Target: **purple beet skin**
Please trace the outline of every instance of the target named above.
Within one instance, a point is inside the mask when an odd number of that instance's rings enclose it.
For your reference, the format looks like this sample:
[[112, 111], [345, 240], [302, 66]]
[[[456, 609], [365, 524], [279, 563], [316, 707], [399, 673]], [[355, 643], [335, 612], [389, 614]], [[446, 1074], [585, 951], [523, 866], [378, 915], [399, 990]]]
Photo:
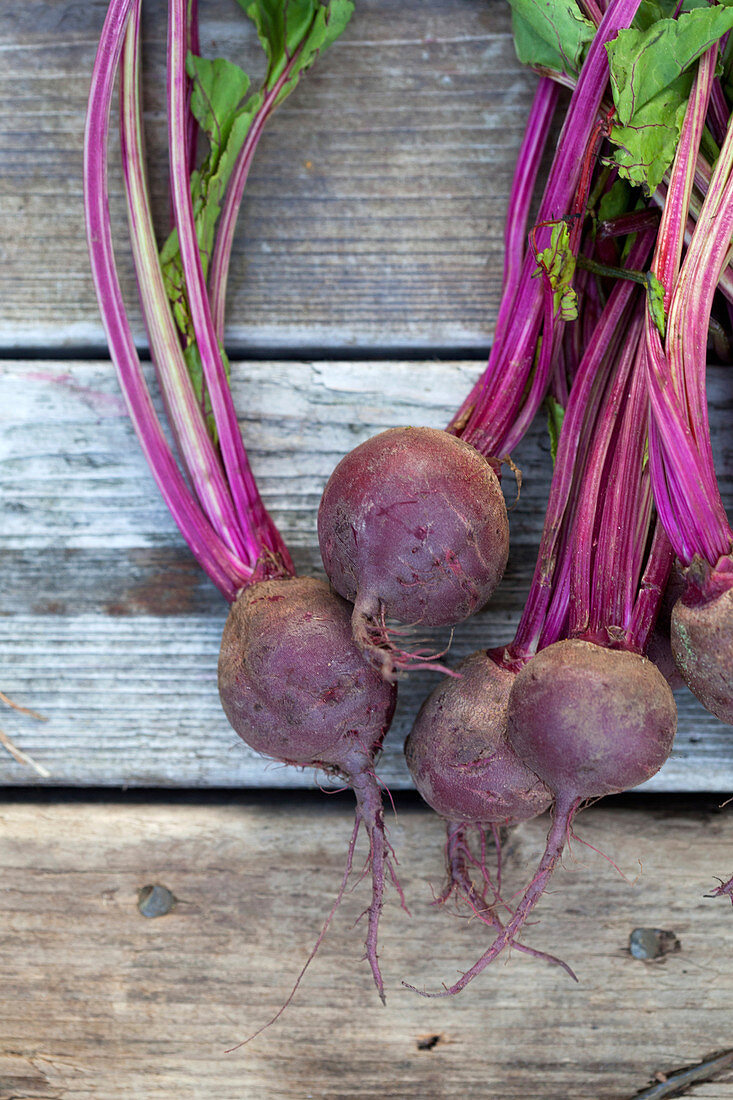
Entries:
[[685, 596], [679, 599], [673, 608], [671, 632], [672, 648], [676, 664], [689, 688], [706, 708], [724, 722], [733, 725], [733, 589], [728, 588], [711, 600], [699, 601]]
[[325, 569], [336, 591], [354, 603], [354, 636], [368, 657], [388, 678], [401, 663], [389, 641], [385, 620], [430, 627], [459, 623], [484, 605], [502, 576], [508, 556], [508, 519], [498, 479], [490, 463], [471, 446], [442, 430], [408, 427], [387, 430], [355, 448], [337, 466], [326, 486], [318, 513], [319, 542]]
[[582, 640], [572, 639], [554, 643], [537, 653], [516, 675], [510, 690], [507, 712], [507, 737], [521, 761], [541, 778], [554, 795], [553, 817], [544, 851], [533, 876], [518, 903], [488, 949], [453, 985], [432, 996], [450, 996], [462, 989], [517, 939], [558, 865], [576, 813], [585, 799], [617, 792], [639, 784], [656, 773], [669, 755], [676, 728], [676, 710], [670, 686], [651, 661], [632, 652], [607, 649]]
[[[515, 674], [496, 663], [486, 651], [479, 651], [466, 658], [455, 671], [460, 675], [443, 679], [424, 703], [405, 745], [408, 766], [420, 794], [446, 821], [446, 852], [447, 884], [439, 900], [462, 899], [476, 918], [503, 936], [505, 914], [512, 912], [501, 897], [501, 825], [517, 824], [547, 810], [553, 797], [543, 782], [520, 761], [506, 739], [507, 704]], [[518, 950], [569, 970], [562, 961], [512, 939], [510, 944]], [[487, 828], [493, 833], [496, 868], [492, 874], [487, 865]]]
[[231, 609], [224, 629], [219, 662], [219, 692], [226, 715], [239, 736], [258, 752], [290, 764], [312, 766], [343, 777], [353, 789], [357, 803], [355, 827], [339, 898], [343, 892], [352, 862], [356, 833], [363, 822], [369, 840], [372, 898], [368, 912], [365, 951], [381, 998], [385, 999], [378, 957], [378, 928], [386, 880], [398, 885], [385, 832], [381, 792], [373, 764], [393, 715], [397, 690], [367, 663], [353, 641], [349, 606], [324, 583], [308, 576], [262, 581], [245, 590]]
[[450, 822], [486, 824], [518, 823], [545, 811], [551, 803], [552, 796], [542, 781], [521, 762], [507, 741], [506, 730], [508, 700], [515, 674], [499, 666], [482, 650], [466, 658], [456, 670], [460, 677], [447, 677], [438, 684], [421, 708], [405, 746], [406, 759], [417, 789], [428, 804]]
[[684, 687], [684, 680], [676, 664], [673, 652], [671, 638], [671, 619], [674, 606], [687, 587], [684, 575], [678, 563], [672, 568], [659, 609], [658, 616], [647, 642], [646, 655], [655, 664], [674, 691]]
[[394, 712], [396, 696], [394, 687], [388, 684], [367, 664], [351, 638], [350, 607], [322, 581], [309, 577], [294, 577], [261, 582], [245, 590], [231, 609], [223, 633], [219, 663], [219, 692], [226, 716], [241, 738], [259, 753], [297, 765], [320, 767], [348, 776], [380, 747]]
[[508, 703], [508, 737], [518, 755], [555, 793], [558, 802], [566, 806], [578, 798], [599, 797], [636, 786], [654, 775], [669, 756], [676, 729], [676, 708], [670, 686], [652, 662], [633, 652], [607, 649], [577, 638], [558, 642], [540, 651], [516, 676]]

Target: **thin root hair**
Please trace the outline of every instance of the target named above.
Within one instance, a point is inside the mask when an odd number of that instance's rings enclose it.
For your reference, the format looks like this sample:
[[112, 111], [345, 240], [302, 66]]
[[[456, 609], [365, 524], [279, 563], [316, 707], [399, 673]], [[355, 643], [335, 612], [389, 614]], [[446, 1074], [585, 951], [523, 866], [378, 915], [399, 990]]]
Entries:
[[[602, 857], [611, 867], [615, 869], [624, 882], [631, 886], [635, 885], [638, 881], [640, 876], [636, 876], [634, 880], [630, 880], [626, 874], [621, 870], [614, 860], [600, 849], [596, 847], [576, 833], [570, 824], [569, 829], [568, 847], [572, 858], [572, 851], [570, 848], [570, 839], [576, 840], [583, 845]], [[642, 869], [641, 861], [639, 860], [640, 869]]]
[[286, 1000], [276, 1013], [250, 1036], [239, 1043], [227, 1049], [225, 1053], [229, 1054], [246, 1045], [266, 1030], [280, 1018], [291, 1003], [310, 964], [313, 960], [324, 938], [337, 909], [344, 896], [347, 882], [351, 873], [356, 843], [361, 821], [357, 814], [348, 848], [346, 863], [336, 898], [323, 924], [317, 939]]
[[4, 704], [20, 713], [27, 715], [38, 721], [48, 721], [48, 717], [41, 714], [12, 700], [8, 695], [0, 691], [0, 699]]

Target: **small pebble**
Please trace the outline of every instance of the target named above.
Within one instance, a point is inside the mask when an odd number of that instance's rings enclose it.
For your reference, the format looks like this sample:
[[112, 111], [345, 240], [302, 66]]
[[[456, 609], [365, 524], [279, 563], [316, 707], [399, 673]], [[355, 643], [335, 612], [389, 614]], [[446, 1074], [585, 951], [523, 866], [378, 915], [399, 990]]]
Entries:
[[634, 958], [648, 960], [662, 957], [672, 952], [680, 951], [681, 945], [674, 932], [654, 928], [637, 928], [632, 931], [629, 938], [629, 951]]
[[139, 889], [137, 906], [141, 915], [147, 918], [153, 918], [162, 916], [172, 911], [175, 906], [177, 900], [171, 891], [164, 886], [156, 884], [149, 884]]

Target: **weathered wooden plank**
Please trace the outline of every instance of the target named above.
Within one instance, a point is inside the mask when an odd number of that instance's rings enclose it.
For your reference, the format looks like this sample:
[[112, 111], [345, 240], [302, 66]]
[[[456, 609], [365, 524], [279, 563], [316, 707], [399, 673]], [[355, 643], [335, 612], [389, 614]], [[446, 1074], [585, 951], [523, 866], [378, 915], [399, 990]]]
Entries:
[[[232, 268], [228, 337], [233, 343], [304, 348], [319, 346], [484, 346], [496, 315], [502, 260], [501, 232], [513, 165], [532, 92], [533, 78], [516, 62], [509, 34], [509, 8], [500, 0], [361, 0], [349, 29], [273, 120], [262, 141], [250, 179]], [[0, 97], [0, 255], [1, 347], [101, 346], [103, 338], [89, 273], [80, 196], [82, 134], [91, 65], [107, 5], [30, 0], [22, 5], [4, 4], [0, 13]], [[165, 3], [145, 0], [146, 118], [154, 200], [161, 234], [168, 228], [165, 173]], [[264, 66], [250, 25], [231, 0], [208, 0], [202, 6], [204, 53], [228, 55], [257, 76]], [[117, 224], [123, 224], [122, 179], [116, 169], [110, 176], [111, 211]], [[129, 257], [120, 251], [126, 287], [134, 301]]]
[[[215, 691], [215, 667], [225, 605], [187, 553], [145, 466], [120, 399], [109, 363], [7, 363], [0, 364], [0, 688], [50, 717], [40, 726], [17, 714], [2, 714], [0, 726], [52, 773], [47, 783], [134, 785], [312, 785], [313, 776], [266, 764], [238, 742], [221, 714]], [[255, 363], [233, 364], [233, 385], [242, 428], [264, 496], [304, 572], [320, 570], [314, 522], [321, 489], [334, 464], [348, 448], [381, 428], [407, 421], [442, 426], [478, 371], [473, 363]], [[531, 576], [543, 515], [549, 471], [545, 428], [540, 420], [516, 456], [525, 476], [521, 497], [511, 516], [513, 552], [504, 582], [488, 609], [455, 632], [451, 661], [483, 646], [509, 640]], [[655, 789], [733, 789], [733, 737], [685, 692], [679, 694], [680, 730], [674, 757], [650, 784]], [[386, 781], [398, 788], [409, 783], [400, 750], [419, 703], [436, 678], [426, 673], [413, 675], [401, 688], [401, 704], [380, 766]], [[711, 417], [726, 502], [733, 505], [733, 455], [729, 431], [733, 371], [711, 370]], [[42, 780], [0, 752], [0, 783], [20, 784]]]
[[[216, 664], [225, 611], [222, 607], [217, 616], [133, 617], [110, 619], [102, 615], [58, 616], [14, 616], [1, 622], [0, 659], [7, 694], [47, 715], [48, 723], [35, 723], [21, 715], [2, 713], [0, 723], [16, 744], [52, 773], [47, 780], [0, 752], [0, 782], [8, 784], [217, 787], [310, 787], [317, 783], [329, 785], [325, 777], [266, 762], [251, 751], [233, 733], [221, 711], [216, 690]], [[709, 715], [685, 690], [677, 693], [680, 721], [674, 755], [646, 787], [651, 790], [733, 790], [733, 740], [730, 729]], [[434, 674], [416, 673], [401, 685], [398, 709], [378, 771], [388, 785], [397, 789], [410, 786], [401, 748], [421, 701], [437, 680]], [[488, 641], [510, 640], [509, 622], [498, 638], [479, 617], [462, 631], [450, 654], [457, 660]]]
[[[180, 537], [150, 477], [128, 420], [111, 363], [46, 362], [0, 362], [0, 481], [3, 549], [24, 551], [51, 546], [68, 551], [97, 549], [156, 548], [180, 545]], [[315, 535], [317, 506], [327, 477], [340, 457], [360, 441], [389, 426], [414, 422], [443, 427], [480, 371], [483, 364], [424, 362], [253, 362], [233, 365], [233, 392], [243, 434], [261, 491], [289, 542], [308, 553], [310, 567], [316, 566]], [[515, 545], [534, 545], [547, 483], [548, 444], [540, 421], [516, 456], [525, 473], [521, 499], [513, 514]]]
[[[112, 366], [107, 362], [56, 362], [50, 361], [0, 361], [0, 537], [2, 550], [25, 554], [37, 550], [105, 552], [128, 549], [159, 551], [179, 547], [182, 542], [150, 476], [128, 420]], [[377, 431], [406, 422], [443, 427], [481, 370], [482, 364], [471, 362], [408, 361], [370, 362], [264, 362], [233, 363], [232, 386], [241, 429], [262, 494], [288, 541], [303, 553], [303, 563], [316, 568], [316, 510], [325, 481], [342, 454]], [[541, 526], [550, 474], [549, 442], [541, 414], [514, 455], [524, 477], [520, 497], [511, 509], [512, 549], [521, 549], [524, 570], [531, 568]], [[709, 371], [710, 425], [721, 491], [727, 507], [733, 506], [733, 442], [730, 436], [730, 414], [733, 407], [733, 370], [713, 366]], [[9, 588], [4, 594], [4, 614], [13, 608], [17, 595]], [[505, 477], [507, 496], [515, 502], [514, 480]], [[155, 389], [152, 367], [146, 375]]]
[[[347, 897], [293, 1004], [278, 1024], [241, 1051], [225, 1056], [224, 1049], [246, 1037], [280, 1006], [312, 945], [336, 889], [351, 823], [349, 811], [333, 799], [271, 805], [241, 801], [227, 805], [6, 804], [0, 807], [0, 956], [4, 973], [0, 1006], [0, 1100], [22, 1097], [182, 1100], [369, 1100], [527, 1100], [627, 1100], [659, 1071], [669, 1071], [732, 1044], [733, 920], [729, 905], [702, 897], [733, 860], [733, 816], [720, 814], [588, 810], [577, 823], [581, 837], [608, 853], [632, 881], [624, 881], [598, 856], [576, 842], [525, 940], [562, 955], [579, 973], [577, 986], [557, 970], [518, 954], [493, 967], [454, 1000], [425, 1001], [399, 986], [402, 978], [433, 989], [471, 963], [488, 940], [481, 925], [429, 904], [442, 879], [442, 834], [438, 819], [424, 810], [402, 809], [390, 828], [412, 917], [408, 919], [391, 893], [382, 918], [381, 955], [388, 1005], [380, 1006], [361, 953], [362, 928], [352, 924], [368, 900], [365, 882]], [[538, 856], [546, 823], [540, 820], [518, 829], [506, 850], [507, 889], [520, 887]], [[681, 949], [654, 963], [633, 959], [628, 950], [629, 934], [637, 927], [657, 927], [676, 933]], [[179, 900], [172, 913], [145, 920], [137, 910], [138, 890], [154, 882], [168, 887]], [[694, 1090], [695, 1097], [733, 1099], [733, 1073]]]

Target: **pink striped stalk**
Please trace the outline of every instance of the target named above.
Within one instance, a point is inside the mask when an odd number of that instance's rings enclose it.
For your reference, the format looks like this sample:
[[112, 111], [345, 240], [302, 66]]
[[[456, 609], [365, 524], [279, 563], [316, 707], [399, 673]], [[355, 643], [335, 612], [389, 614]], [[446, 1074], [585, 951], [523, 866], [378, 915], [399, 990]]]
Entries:
[[190, 378], [165, 288], [152, 219], [144, 159], [140, 97], [140, 1], [135, 1], [122, 52], [120, 86], [122, 159], [131, 242], [138, 288], [151, 349], [172, 430], [192, 485], [207, 518], [239, 564], [238, 575], [247, 575], [256, 564], [262, 550], [247, 522], [247, 516], [236, 515], [218, 454], [209, 435]]
[[[688, 248], [693, 236], [696, 222], [701, 210], [705, 194], [709, 185], [710, 171], [708, 173], [702, 196], [694, 189], [691, 194], [688, 213], [684, 235], [684, 244]], [[733, 255], [729, 255], [726, 265], [721, 273], [717, 288], [728, 302], [729, 306], [733, 306], [733, 268], [730, 264], [733, 260]], [[652, 200], [663, 210], [666, 201], [667, 193], [667, 185], [663, 183], [658, 186]]]
[[[510, 324], [504, 333], [497, 333], [486, 370], [449, 425], [449, 429], [488, 456], [500, 457], [512, 450], [523, 436], [546, 394], [553, 372], [552, 356], [545, 349], [540, 370], [535, 368], [537, 345], [546, 309], [546, 292], [541, 281], [534, 278], [536, 260], [530, 249], [525, 256], [519, 292], [515, 295]], [[620, 29], [630, 26], [640, 0], [611, 0], [593, 40], [575, 86], [538, 214], [538, 225], [548, 225], [558, 222], [569, 215], [608, 82], [609, 68], [605, 45]], [[554, 343], [552, 329], [543, 332], [543, 343]]]
[[127, 316], [115, 263], [107, 195], [109, 118], [114, 84], [127, 25], [133, 6], [133, 0], [111, 0], [101, 36], [92, 74], [84, 142], [83, 186], [88, 244], [93, 278], [112, 360], [116, 368], [129, 413], [145, 456], [164, 499], [185, 540], [202, 567], [228, 600], [233, 601], [238, 591], [252, 576], [224, 545], [203, 514], [197, 501], [186, 484], [165, 437], [149, 394]]
[[[494, 333], [492, 356], [499, 356], [509, 328], [515, 301], [520, 284], [522, 270], [526, 253], [527, 231], [531, 202], [541, 161], [550, 135], [550, 128], [559, 93], [559, 85], [549, 77], [541, 77], [534, 96], [516, 163], [508, 203], [504, 232], [504, 259], [502, 293]], [[480, 376], [462, 406], [463, 411], [473, 407], [485, 384], [484, 376]], [[453, 420], [455, 434], [460, 434], [459, 424], [461, 415], [460, 411]]]
[[218, 339], [223, 342], [227, 281], [236, 225], [246, 183], [257, 146], [265, 125], [291, 75], [301, 53], [309, 32], [306, 32], [300, 44], [290, 58], [273, 88], [265, 94], [263, 101], [253, 119], [245, 141], [239, 153], [224, 197], [214, 244], [208, 280], [212, 319]]
[[504, 230], [504, 247], [503, 294], [496, 326], [497, 333], [503, 336], [519, 286], [523, 262], [526, 251], [527, 230], [530, 208], [542, 157], [546, 147], [559, 94], [559, 86], [544, 76], [538, 83], [526, 127], [522, 145], [515, 168]]
[[[196, 157], [199, 128], [198, 123], [190, 108], [193, 86], [193, 82], [189, 77], [187, 91], [187, 127], [186, 140], [189, 177], [194, 172], [196, 165]], [[187, 51], [197, 57], [200, 53], [200, 42], [198, 8], [198, 0], [188, 0], [187, 17]]]
[[278, 559], [284, 559], [287, 552], [281, 537], [264, 508], [251, 471], [239, 429], [219, 342], [214, 328], [196, 233], [187, 166], [186, 147], [186, 0], [169, 0], [168, 47], [169, 156], [173, 207], [190, 313], [205, 380], [217, 429], [223, 462], [235, 509], [238, 514], [251, 516], [256, 539]]
[[[526, 660], [539, 648], [561, 638], [567, 621], [568, 607], [569, 562], [567, 542], [568, 532], [572, 527], [580, 474], [590, 462], [591, 429], [594, 415], [617, 359], [630, 324], [630, 313], [636, 288], [630, 281], [618, 280], [615, 286], [579, 367], [571, 392], [559, 440], [554, 472], [536, 567], [523, 614], [514, 640], [509, 648], [514, 660]], [[644, 262], [652, 243], [651, 232], [639, 233], [629, 255], [629, 267], [635, 268]], [[560, 580], [562, 569], [559, 563], [564, 563], [565, 581]]]
[[682, 268], [678, 271], [696, 157], [711, 89], [717, 53], [717, 45], [702, 56], [671, 176], [653, 268], [665, 287], [665, 302], [668, 312], [668, 329], [665, 343], [648, 315], [646, 323], [647, 374], [653, 414], [650, 436], [650, 462], [655, 501], [677, 557], [687, 567], [699, 555], [714, 569], [721, 558], [731, 553], [733, 537], [717, 487], [710, 442], [705, 391], [707, 331], [713, 294], [720, 275], [727, 262], [733, 223], [733, 129], [729, 129], [702, 205]]

